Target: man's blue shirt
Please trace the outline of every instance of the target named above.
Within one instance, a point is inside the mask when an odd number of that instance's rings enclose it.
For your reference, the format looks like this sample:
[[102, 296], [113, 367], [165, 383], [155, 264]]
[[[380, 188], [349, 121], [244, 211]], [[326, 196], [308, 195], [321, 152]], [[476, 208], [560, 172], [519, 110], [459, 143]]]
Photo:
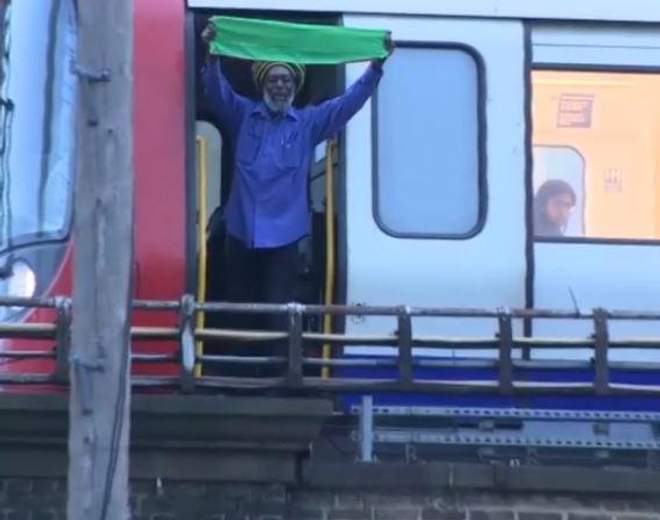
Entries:
[[343, 95], [320, 104], [301, 109], [291, 108], [285, 115], [273, 115], [263, 102], [256, 102], [237, 94], [223, 75], [217, 59], [203, 72], [207, 96], [219, 121], [235, 143], [235, 156], [232, 187], [224, 213], [228, 232], [245, 243], [248, 248], [272, 248], [289, 244], [308, 234], [310, 229], [309, 178], [315, 146], [336, 134], [365, 103], [374, 92], [382, 75], [382, 69], [373, 64]]

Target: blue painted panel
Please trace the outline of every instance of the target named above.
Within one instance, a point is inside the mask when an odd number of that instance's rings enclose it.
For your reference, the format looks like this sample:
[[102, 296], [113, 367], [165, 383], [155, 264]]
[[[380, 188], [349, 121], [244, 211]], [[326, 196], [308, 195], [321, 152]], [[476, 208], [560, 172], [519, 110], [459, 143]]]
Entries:
[[[660, 397], [646, 396], [631, 397], [625, 396], [601, 396], [581, 395], [573, 396], [557, 395], [550, 392], [542, 395], [509, 397], [499, 395], [495, 392], [484, 391], [483, 393], [470, 395], [433, 395], [380, 393], [375, 396], [375, 405], [442, 406], [459, 406], [503, 408], [508, 407], [523, 408], [603, 410], [660, 411]], [[415, 369], [415, 378], [420, 380], [477, 381], [493, 381], [497, 379], [497, 371], [493, 369], [479, 369], [453, 367], [438, 369]], [[520, 381], [557, 382], [591, 382], [594, 378], [594, 371], [590, 369], [543, 370], [537, 369], [515, 369], [514, 379]], [[660, 371], [611, 370], [610, 377], [612, 382], [642, 385], [658, 385], [660, 381]], [[398, 370], [385, 368], [375, 369], [351, 368], [342, 370], [338, 373], [343, 377], [363, 379], [376, 378], [395, 379]], [[342, 403], [346, 410], [359, 402], [359, 396], [349, 395], [343, 397]], [[357, 360], [360, 356], [347, 356]]]

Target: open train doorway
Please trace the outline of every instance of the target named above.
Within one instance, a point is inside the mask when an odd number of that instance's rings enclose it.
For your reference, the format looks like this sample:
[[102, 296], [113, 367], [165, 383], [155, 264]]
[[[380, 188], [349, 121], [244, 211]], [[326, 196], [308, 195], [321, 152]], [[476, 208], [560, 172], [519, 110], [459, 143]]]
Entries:
[[[193, 207], [197, 246], [196, 277], [198, 298], [208, 301], [227, 301], [226, 243], [227, 233], [223, 212], [231, 190], [235, 150], [231, 137], [217, 119], [205, 94], [202, 78], [203, 68], [206, 64], [206, 47], [199, 36], [211, 16], [224, 14], [220, 11], [208, 11], [194, 14], [194, 70], [196, 78], [195, 99], [196, 134], [196, 176], [194, 193], [189, 199]], [[335, 302], [337, 251], [336, 221], [340, 204], [340, 172], [338, 139], [317, 144], [310, 166], [308, 188], [311, 224], [311, 233], [298, 242], [297, 261], [297, 292], [295, 300], [302, 303], [324, 303]], [[306, 66], [305, 83], [293, 102], [295, 107], [315, 105], [338, 95], [344, 91], [344, 79], [342, 66]], [[255, 100], [261, 97], [253, 82], [251, 70], [253, 61], [224, 57], [219, 58], [222, 72], [238, 94]], [[231, 12], [234, 15], [291, 22], [337, 25], [340, 18], [333, 16], [303, 17], [290, 14], [251, 11], [250, 13]], [[204, 318], [204, 325], [231, 328], [250, 328], [245, 324], [231, 321], [231, 317], [208, 313]], [[304, 326], [307, 330], [318, 331], [323, 329], [323, 317], [310, 317]], [[332, 186], [332, 197], [328, 197], [328, 186]]]

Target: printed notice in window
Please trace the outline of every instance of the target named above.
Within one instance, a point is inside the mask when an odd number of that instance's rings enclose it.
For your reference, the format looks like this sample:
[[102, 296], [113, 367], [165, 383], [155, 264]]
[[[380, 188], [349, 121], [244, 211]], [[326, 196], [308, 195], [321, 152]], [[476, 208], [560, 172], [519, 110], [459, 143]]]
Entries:
[[576, 94], [562, 94], [559, 103], [557, 127], [562, 128], [591, 128], [592, 114], [594, 95]]

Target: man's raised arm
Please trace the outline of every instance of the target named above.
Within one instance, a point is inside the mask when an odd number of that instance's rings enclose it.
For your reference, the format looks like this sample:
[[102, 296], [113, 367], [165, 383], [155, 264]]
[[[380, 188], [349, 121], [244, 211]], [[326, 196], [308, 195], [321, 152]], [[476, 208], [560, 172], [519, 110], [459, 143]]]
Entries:
[[363, 106], [374, 93], [383, 74], [382, 66], [376, 62], [372, 62], [360, 78], [347, 89], [345, 93], [337, 97], [310, 108], [312, 120], [312, 133], [315, 145], [333, 136], [343, 128], [347, 123]]
[[[316, 144], [333, 136], [344, 127], [353, 116], [363, 107], [366, 102], [374, 93], [383, 74], [383, 64], [387, 58], [372, 61], [363, 75], [342, 95], [311, 108], [312, 118], [313, 137]], [[386, 42], [389, 53], [393, 53], [394, 47], [392, 40], [389, 36]]]
[[[233, 131], [237, 129], [245, 111], [250, 104], [248, 100], [235, 92], [222, 72], [219, 58], [207, 51], [206, 63], [202, 75], [205, 88], [205, 94], [221, 124], [226, 125]], [[208, 49], [212, 40], [216, 38], [216, 30], [212, 23], [209, 23], [203, 31], [201, 36]]]

